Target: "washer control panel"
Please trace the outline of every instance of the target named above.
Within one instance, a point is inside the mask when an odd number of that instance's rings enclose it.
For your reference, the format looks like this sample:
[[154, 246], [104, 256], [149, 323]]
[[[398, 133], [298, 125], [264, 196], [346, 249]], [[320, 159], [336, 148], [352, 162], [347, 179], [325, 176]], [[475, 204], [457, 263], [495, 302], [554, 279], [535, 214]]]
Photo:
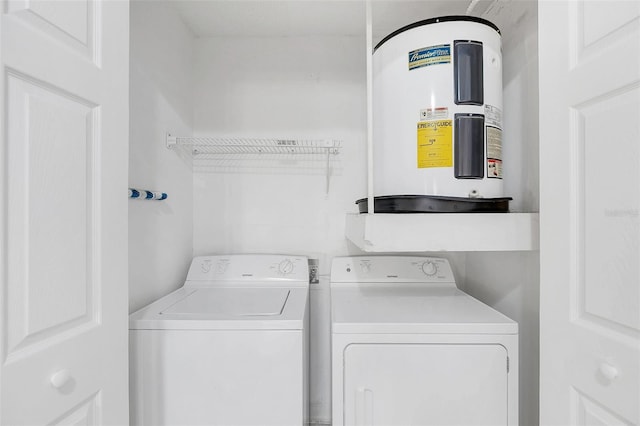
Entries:
[[355, 256], [351, 257], [337, 257], [332, 260], [331, 281], [348, 283], [367, 282], [439, 283], [454, 283], [455, 279], [448, 260], [443, 258], [406, 256]]
[[204, 285], [208, 282], [214, 283], [229, 282], [244, 282], [251, 283], [281, 281], [292, 282], [303, 282], [308, 283], [309, 276], [308, 267], [308, 260], [305, 256], [283, 255], [266, 255], [236, 255], [202, 256], [194, 258], [187, 276], [187, 282], [196, 285]]

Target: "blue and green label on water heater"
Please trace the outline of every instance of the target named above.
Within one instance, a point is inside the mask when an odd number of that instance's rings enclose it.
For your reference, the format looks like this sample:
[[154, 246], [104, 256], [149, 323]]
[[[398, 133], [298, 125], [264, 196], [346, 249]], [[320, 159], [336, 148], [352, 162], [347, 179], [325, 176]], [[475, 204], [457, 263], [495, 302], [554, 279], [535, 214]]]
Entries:
[[409, 70], [415, 69], [432, 65], [447, 63], [451, 62], [451, 50], [449, 44], [443, 44], [441, 45], [432, 46], [419, 49], [409, 52], [408, 57], [408, 62]]

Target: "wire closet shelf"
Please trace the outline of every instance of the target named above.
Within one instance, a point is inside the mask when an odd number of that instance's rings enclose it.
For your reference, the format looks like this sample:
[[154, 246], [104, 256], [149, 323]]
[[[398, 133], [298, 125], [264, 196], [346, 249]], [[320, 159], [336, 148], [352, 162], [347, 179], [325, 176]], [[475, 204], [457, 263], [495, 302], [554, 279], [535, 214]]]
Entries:
[[328, 139], [293, 139], [259, 138], [213, 137], [177, 137], [167, 134], [167, 148], [174, 148], [178, 147], [189, 149], [194, 158], [210, 155], [258, 154], [275, 155], [338, 155], [341, 148], [341, 141]]

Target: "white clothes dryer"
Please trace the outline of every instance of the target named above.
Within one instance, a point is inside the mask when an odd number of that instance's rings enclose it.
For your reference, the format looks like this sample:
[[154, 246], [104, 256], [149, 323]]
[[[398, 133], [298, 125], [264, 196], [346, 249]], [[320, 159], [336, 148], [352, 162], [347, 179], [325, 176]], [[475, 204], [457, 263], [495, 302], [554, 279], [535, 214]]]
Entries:
[[308, 418], [308, 262], [306, 257], [271, 255], [225, 255], [193, 258], [184, 286], [130, 316], [131, 425], [244, 425], [301, 426]]
[[332, 325], [332, 425], [401, 425], [405, 426], [478, 425], [518, 425], [518, 324], [457, 288], [450, 265], [445, 258], [382, 256], [377, 257], [341, 257], [333, 259], [331, 275]]

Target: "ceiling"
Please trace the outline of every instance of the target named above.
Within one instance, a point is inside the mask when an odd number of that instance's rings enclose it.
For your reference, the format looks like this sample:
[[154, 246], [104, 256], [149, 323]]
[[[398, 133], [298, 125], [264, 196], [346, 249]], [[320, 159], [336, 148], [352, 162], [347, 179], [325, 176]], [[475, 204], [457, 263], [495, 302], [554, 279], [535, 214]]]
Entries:
[[[266, 37], [324, 36], [362, 36], [365, 32], [365, 0], [169, 0], [168, 2], [177, 12], [196, 37], [224, 37], [243, 36]], [[515, 27], [519, 16], [535, 5], [536, 1], [505, 0], [372, 0], [373, 32], [374, 43], [402, 26], [424, 19], [446, 15], [465, 15], [471, 4], [470, 15], [486, 17], [500, 27], [504, 34], [506, 27]]]

